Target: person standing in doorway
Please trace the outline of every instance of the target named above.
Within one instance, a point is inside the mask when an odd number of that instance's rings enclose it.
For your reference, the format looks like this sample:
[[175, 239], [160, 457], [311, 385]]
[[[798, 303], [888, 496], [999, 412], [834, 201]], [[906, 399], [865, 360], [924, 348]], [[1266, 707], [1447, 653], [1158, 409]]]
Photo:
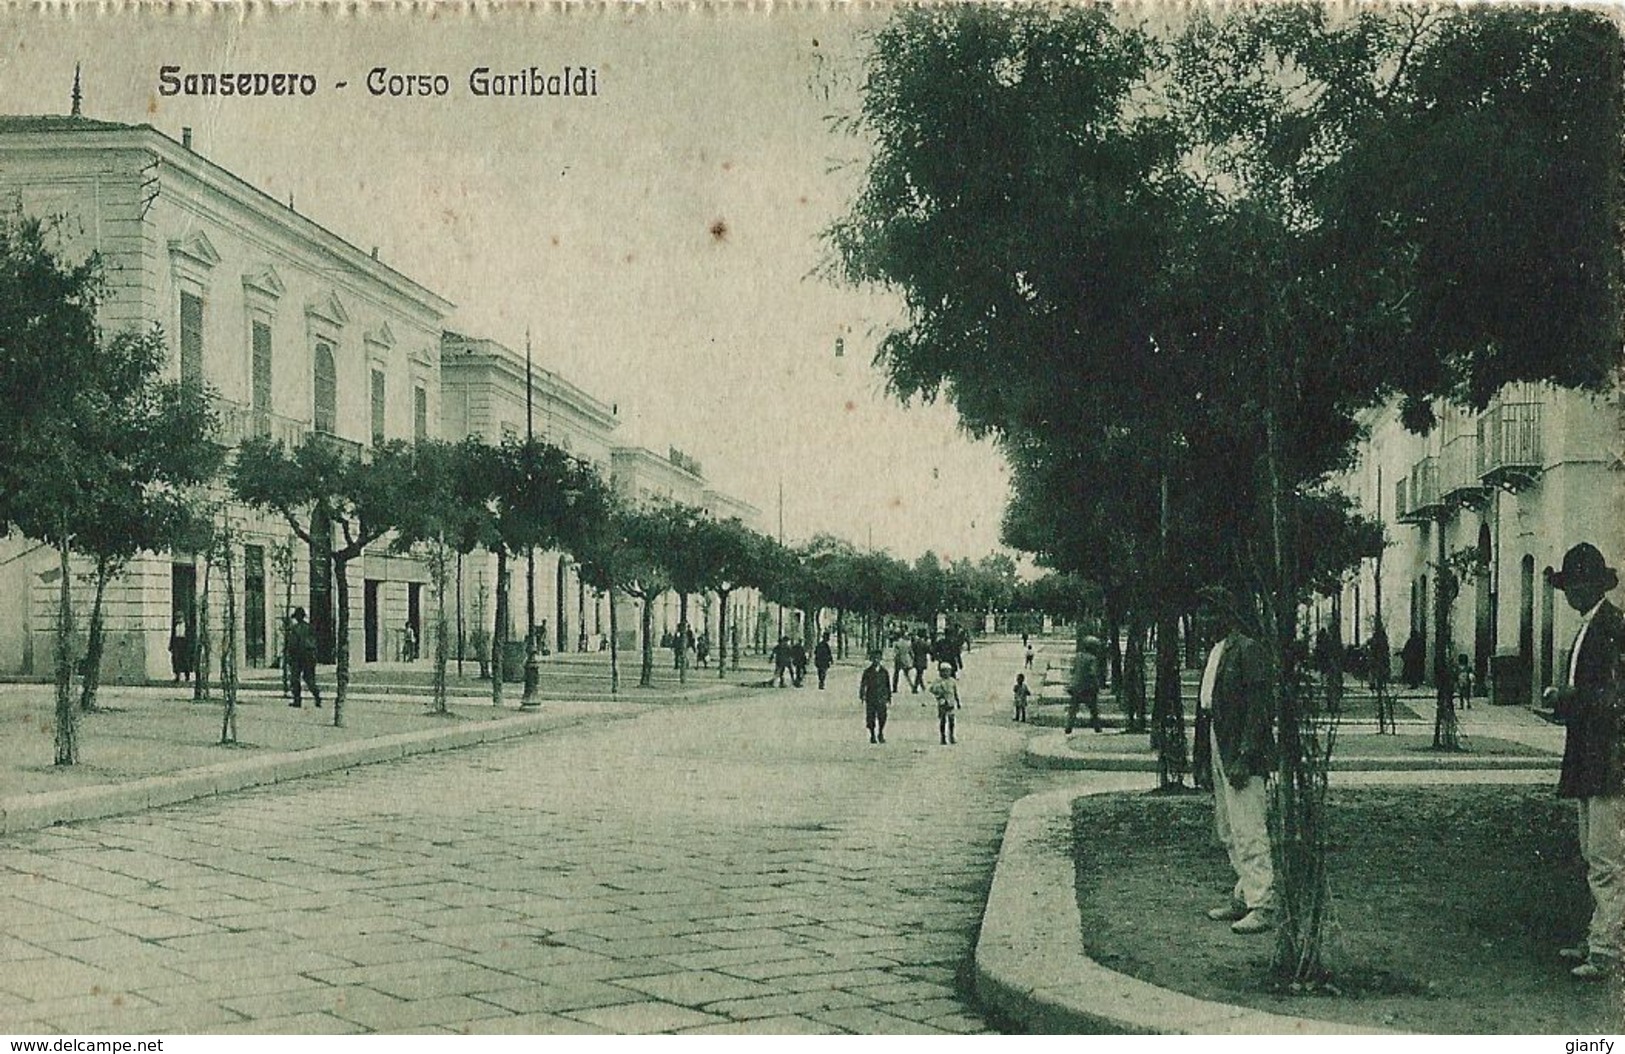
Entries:
[[1625, 761], [1621, 757], [1621, 722], [1625, 717], [1625, 672], [1620, 667], [1625, 648], [1625, 617], [1605, 596], [1618, 585], [1618, 575], [1595, 546], [1582, 542], [1566, 552], [1560, 570], [1550, 575], [1550, 582], [1581, 617], [1560, 684], [1546, 689], [1544, 697], [1568, 729], [1557, 795], [1578, 800], [1579, 845], [1594, 906], [1585, 941], [1561, 951], [1562, 957], [1583, 960], [1570, 971], [1577, 980], [1595, 981], [1619, 976], [1625, 945], [1625, 888]]
[[190, 679], [192, 668], [192, 644], [185, 616], [178, 616], [174, 623], [169, 645], [174, 683], [178, 684]]
[[939, 721], [939, 737], [942, 745], [955, 744], [955, 713], [961, 705], [953, 664], [945, 661], [939, 664], [939, 677], [930, 687], [930, 693], [936, 698]]
[[315, 678], [317, 655], [317, 641], [313, 628], [306, 622], [306, 613], [304, 607], [296, 607], [293, 611], [287, 634], [286, 651], [290, 669], [290, 681], [294, 700], [288, 705], [295, 708], [302, 708], [302, 686], [309, 686], [314, 706], [320, 708], [322, 704]]
[[1273, 865], [1267, 823], [1267, 780], [1275, 764], [1270, 682], [1267, 658], [1259, 644], [1240, 630], [1236, 600], [1228, 595], [1215, 605], [1230, 625], [1229, 633], [1213, 647], [1208, 657], [1199, 692], [1199, 705], [1210, 713], [1210, 752], [1215, 800], [1215, 828], [1237, 877], [1228, 904], [1207, 911], [1210, 920], [1230, 922], [1233, 933], [1256, 934], [1271, 929], [1274, 923]]
[[818, 679], [818, 690], [824, 690], [826, 685], [826, 678], [829, 670], [833, 664], [833, 653], [830, 643], [830, 633], [824, 632], [814, 650], [814, 664]]
[[885, 728], [892, 691], [891, 681], [883, 664], [883, 653], [878, 648], [869, 652], [869, 662], [860, 679], [860, 699], [864, 705], [866, 726], [870, 743], [885, 744]]

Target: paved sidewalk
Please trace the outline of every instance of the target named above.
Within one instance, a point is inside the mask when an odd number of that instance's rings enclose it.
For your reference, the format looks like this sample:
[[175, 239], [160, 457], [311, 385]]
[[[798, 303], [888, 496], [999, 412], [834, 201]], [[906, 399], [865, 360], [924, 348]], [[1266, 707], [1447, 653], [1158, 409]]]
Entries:
[[1010, 728], [1004, 708], [1015, 665], [971, 653], [957, 747], [938, 746], [933, 709], [900, 698], [883, 747], [867, 743], [853, 670], [838, 670], [829, 689], [759, 691], [742, 700], [656, 708], [610, 723], [583, 722], [548, 736], [383, 764], [145, 813], [12, 836], [0, 859], [0, 1032], [457, 1032], [973, 1032], [985, 1030], [964, 980], [1010, 802], [1052, 778], [1019, 765], [1023, 734]]

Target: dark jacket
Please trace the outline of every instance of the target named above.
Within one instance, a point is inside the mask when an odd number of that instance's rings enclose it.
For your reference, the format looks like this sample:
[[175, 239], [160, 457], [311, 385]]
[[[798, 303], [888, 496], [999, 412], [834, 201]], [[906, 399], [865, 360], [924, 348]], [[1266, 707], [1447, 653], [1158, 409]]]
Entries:
[[828, 642], [822, 640], [815, 646], [814, 657], [815, 667], [820, 670], [827, 670], [833, 663], [832, 649]]
[[892, 696], [890, 676], [884, 666], [866, 667], [863, 671], [860, 683], [860, 698], [867, 706], [884, 706], [889, 704]]
[[914, 668], [923, 669], [928, 665], [930, 657], [930, 645], [923, 637], [915, 637], [911, 643], [911, 649]]
[[290, 623], [287, 631], [286, 650], [289, 660], [297, 667], [312, 666], [316, 663], [317, 653], [317, 643], [314, 631], [308, 623], [295, 620]]
[[805, 647], [799, 642], [790, 645], [790, 656], [792, 664], [795, 668], [800, 669], [805, 668], [807, 661], [807, 653]]
[[1572, 689], [1567, 685], [1568, 665], [1561, 672], [1563, 683], [1553, 704], [1557, 715], [1568, 727], [1558, 791], [1559, 797], [1580, 798], [1616, 793], [1625, 787], [1625, 768], [1622, 764], [1620, 724], [1625, 715], [1621, 668], [1622, 647], [1625, 643], [1625, 619], [1617, 607], [1605, 599], [1593, 618], [1582, 643]]
[[1249, 637], [1236, 633], [1230, 635], [1215, 678], [1211, 704], [1212, 727], [1227, 778], [1244, 772], [1250, 776], [1269, 776], [1277, 762], [1273, 725], [1273, 688], [1264, 649]]

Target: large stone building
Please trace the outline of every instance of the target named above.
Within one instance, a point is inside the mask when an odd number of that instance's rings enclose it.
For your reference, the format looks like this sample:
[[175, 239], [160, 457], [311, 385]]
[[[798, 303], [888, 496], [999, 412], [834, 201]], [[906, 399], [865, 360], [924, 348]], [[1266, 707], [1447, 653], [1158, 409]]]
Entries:
[[[1366, 641], [1379, 615], [1396, 652], [1415, 631], [1423, 636], [1429, 678], [1435, 666], [1434, 624], [1441, 559], [1457, 585], [1449, 608], [1450, 660], [1467, 655], [1478, 683], [1491, 686], [1498, 702], [1528, 702], [1560, 676], [1579, 619], [1547, 581], [1569, 547], [1582, 540], [1596, 544], [1615, 567], [1625, 562], [1625, 393], [1600, 396], [1539, 385], [1516, 385], [1505, 388], [1482, 414], [1442, 405], [1439, 426], [1424, 437], [1406, 431], [1392, 410], [1369, 415], [1370, 435], [1342, 484], [1366, 512], [1383, 522], [1390, 543], [1380, 559], [1366, 560], [1346, 584], [1335, 606], [1344, 641]], [[1335, 608], [1326, 602], [1314, 613], [1317, 620], [1331, 618]]]
[[[160, 326], [169, 339], [171, 376], [202, 381], [218, 393], [222, 443], [230, 445], [249, 435], [270, 435], [293, 444], [312, 431], [353, 449], [438, 431], [440, 334], [451, 303], [192, 150], [188, 132], [178, 141], [149, 126], [119, 124], [72, 117], [0, 117], [0, 194], [30, 214], [55, 217], [65, 251], [76, 257], [99, 253], [108, 282], [100, 319], [105, 331]], [[122, 679], [168, 676], [171, 627], [178, 621], [195, 627], [205, 569], [197, 555], [178, 553], [137, 559], [109, 592], [107, 677]], [[327, 569], [296, 543], [283, 522], [236, 509], [244, 544], [237, 586], [244, 608], [241, 661], [255, 665], [275, 656], [276, 617], [289, 596], [309, 608], [325, 653], [331, 654], [335, 621]], [[41, 668], [49, 654], [55, 562], [33, 545], [11, 538], [0, 558], [0, 587], [13, 602], [0, 607], [0, 670], [26, 673]], [[380, 551], [366, 553], [351, 573], [365, 585], [354, 593], [351, 651], [371, 658], [389, 653], [389, 630], [421, 617], [422, 568]]]
[[[442, 337], [441, 374], [444, 437], [454, 441], [470, 435], [494, 444], [530, 433], [592, 464], [606, 478], [611, 475], [616, 422], [614, 407], [598, 400], [553, 371], [527, 364], [526, 357], [495, 341], [447, 331]], [[550, 551], [534, 553], [535, 606], [530, 600], [531, 561], [523, 557], [510, 567], [509, 639], [523, 640], [525, 622], [534, 609], [538, 635], [544, 649], [560, 652], [590, 648], [608, 627], [603, 601], [582, 583], [573, 561], [566, 552]], [[463, 562], [458, 587], [466, 644], [475, 624], [491, 629], [495, 619], [496, 559], [484, 555]]]

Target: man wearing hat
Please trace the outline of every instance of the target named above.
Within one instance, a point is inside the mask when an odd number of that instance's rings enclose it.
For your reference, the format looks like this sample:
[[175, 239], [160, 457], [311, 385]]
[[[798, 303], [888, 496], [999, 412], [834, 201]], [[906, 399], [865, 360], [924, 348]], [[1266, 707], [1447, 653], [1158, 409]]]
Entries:
[[1564, 593], [1567, 604], [1582, 616], [1560, 683], [1546, 690], [1545, 697], [1568, 730], [1557, 796], [1577, 799], [1579, 844], [1595, 906], [1586, 940], [1576, 947], [1561, 949], [1563, 957], [1584, 960], [1570, 971], [1579, 980], [1602, 980], [1619, 969], [1623, 953], [1621, 928], [1625, 923], [1625, 846], [1620, 835], [1625, 824], [1625, 773], [1622, 769], [1620, 725], [1625, 712], [1620, 664], [1625, 635], [1625, 617], [1604, 596], [1618, 585], [1618, 576], [1595, 546], [1582, 542], [1565, 553], [1561, 570], [1550, 575], [1551, 585]]
[[864, 704], [866, 725], [871, 743], [885, 743], [884, 733], [889, 705], [892, 695], [892, 684], [883, 665], [881, 649], [871, 649], [869, 653], [869, 663], [862, 673], [860, 683], [860, 699]]

